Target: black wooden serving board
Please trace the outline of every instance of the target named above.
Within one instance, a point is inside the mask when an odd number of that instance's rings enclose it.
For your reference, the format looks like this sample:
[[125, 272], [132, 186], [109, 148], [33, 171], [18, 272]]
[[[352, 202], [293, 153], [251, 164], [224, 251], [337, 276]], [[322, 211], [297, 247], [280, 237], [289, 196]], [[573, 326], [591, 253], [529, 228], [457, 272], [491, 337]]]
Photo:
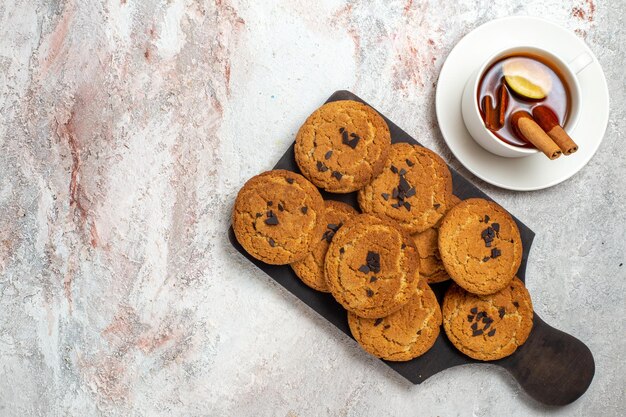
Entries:
[[[538, 401], [551, 405], [563, 405], [573, 402], [585, 392], [592, 380], [595, 370], [594, 359], [589, 349], [577, 339], [546, 324], [535, 312], [533, 329], [526, 343], [509, 357], [489, 363], [501, 366], [509, 371], [527, 393]], [[248, 255], [237, 241], [231, 227], [229, 231], [229, 239], [233, 246], [253, 263], [346, 334], [351, 337], [346, 312], [331, 295], [315, 291], [302, 283], [289, 266], [268, 265]], [[462, 354], [450, 343], [442, 329], [433, 347], [422, 356], [406, 362], [382, 361], [412, 383], [418, 384], [442, 370], [463, 364], [481, 363]], [[492, 199], [450, 167], [453, 179], [454, 194], [463, 199], [474, 197]], [[524, 282], [528, 256], [535, 233], [517, 218], [513, 216], [519, 228], [523, 244], [523, 257], [517, 275]], [[294, 145], [292, 144], [273, 169], [285, 169], [300, 173], [294, 157]], [[392, 142], [419, 143], [383, 115], [390, 129]], [[342, 194], [331, 194], [322, 191], [323, 198], [346, 202], [357, 208], [356, 193]], [[353, 100], [366, 103], [351, 92], [341, 90], [331, 95], [327, 102], [342, 100]], [[432, 286], [441, 305], [444, 294], [450, 283], [446, 281]]]

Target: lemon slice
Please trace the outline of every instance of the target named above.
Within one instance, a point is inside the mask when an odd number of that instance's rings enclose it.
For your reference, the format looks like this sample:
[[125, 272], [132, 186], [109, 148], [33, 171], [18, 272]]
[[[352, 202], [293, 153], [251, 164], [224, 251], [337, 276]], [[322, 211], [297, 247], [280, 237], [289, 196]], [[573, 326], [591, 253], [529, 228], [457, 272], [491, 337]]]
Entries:
[[552, 81], [548, 70], [540, 63], [532, 59], [519, 57], [520, 58], [510, 58], [503, 63], [503, 72], [506, 82], [512, 90], [523, 97], [531, 99], [542, 99], [546, 97], [550, 91], [552, 86]]

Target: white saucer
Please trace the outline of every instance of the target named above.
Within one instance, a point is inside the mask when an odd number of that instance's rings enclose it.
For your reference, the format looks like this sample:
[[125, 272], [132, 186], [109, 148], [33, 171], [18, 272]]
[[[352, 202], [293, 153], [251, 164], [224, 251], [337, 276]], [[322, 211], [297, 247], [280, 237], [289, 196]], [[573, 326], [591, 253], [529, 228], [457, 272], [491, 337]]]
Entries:
[[[553, 186], [569, 178], [585, 166], [596, 152], [603, 138], [608, 121], [609, 109], [609, 97], [607, 83], [602, 69], [595, 56], [585, 43], [573, 33], [551, 22], [538, 18], [520, 16], [493, 20], [475, 29], [460, 40], [447, 57], [439, 76], [436, 94], [436, 110], [439, 126], [444, 138], [455, 157], [471, 172], [488, 183], [507, 189], [522, 191], [537, 190]], [[569, 62], [585, 50], [593, 57], [593, 62], [577, 74], [581, 89], [581, 113], [576, 127], [569, 133], [579, 146], [577, 153], [551, 161], [541, 153], [521, 158], [506, 158], [489, 153], [476, 143], [465, 128], [461, 112], [461, 98], [466, 81], [473, 71], [497, 50], [520, 45], [541, 47]]]

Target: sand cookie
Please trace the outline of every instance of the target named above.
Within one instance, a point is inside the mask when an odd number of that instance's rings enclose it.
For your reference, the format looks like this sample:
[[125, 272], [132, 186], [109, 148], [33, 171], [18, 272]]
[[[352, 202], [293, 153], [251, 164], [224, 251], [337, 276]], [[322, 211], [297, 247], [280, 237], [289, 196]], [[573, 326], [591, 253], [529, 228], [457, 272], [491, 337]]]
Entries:
[[452, 190], [452, 181], [450, 172], [447, 166], [440, 157], [433, 152], [420, 146], [403, 143], [398, 143], [391, 146], [391, 150], [386, 164], [381, 173], [368, 185], [359, 191], [358, 198], [359, 204], [363, 212], [374, 214], [382, 218], [396, 222], [408, 233], [418, 233], [436, 225], [448, 209], [449, 200]]
[[480, 296], [468, 293], [456, 284], [452, 284], [445, 295], [443, 305], [443, 323], [446, 334], [455, 347], [465, 354], [475, 359], [486, 361], [499, 359], [510, 355], [527, 340], [533, 325], [533, 310], [530, 296], [524, 285], [518, 278], [514, 278], [504, 289], [492, 295]]
[[284, 170], [273, 170], [258, 175], [250, 179], [238, 193], [232, 215], [233, 230], [238, 241], [250, 255], [268, 264], [287, 264], [303, 258], [318, 241], [326, 225], [324, 217], [324, 202], [317, 188], [299, 174]]
[[363, 349], [375, 356], [392, 361], [406, 361], [422, 355], [432, 347], [439, 335], [442, 316], [440, 308], [434, 293], [423, 279], [412, 298], [399, 310], [383, 318], [369, 319], [358, 317], [352, 313], [348, 313], [348, 320], [352, 334]]
[[417, 247], [420, 259], [420, 275], [430, 284], [442, 282], [448, 280], [449, 276], [444, 267], [439, 254], [437, 239], [438, 237], [438, 233], [436, 228], [429, 228], [422, 232], [412, 236]]
[[[451, 279], [445, 269], [440, 256], [438, 246], [438, 230], [436, 226], [412, 236], [417, 247], [420, 258], [420, 275], [427, 280], [429, 284], [439, 283]], [[461, 201], [458, 197], [451, 195], [449, 201], [452, 206], [457, 204]]]
[[389, 151], [391, 141], [389, 129], [383, 118], [369, 106], [355, 101], [346, 100], [327, 103], [309, 116], [298, 132], [294, 149], [296, 161], [304, 176], [319, 187], [333, 193], [346, 193], [358, 190], [368, 183], [381, 172]]
[[513, 218], [499, 204], [482, 199], [474, 198], [463, 201], [451, 209], [442, 221], [439, 228], [438, 245], [442, 261], [446, 270], [454, 281], [468, 291], [477, 294], [488, 294], [496, 292], [505, 287], [513, 279], [519, 268], [522, 256], [522, 245], [519, 230]]
[[350, 205], [341, 202], [330, 200], [326, 200], [325, 207], [326, 227], [321, 235], [319, 242], [315, 245], [314, 249], [301, 260], [291, 264], [292, 268], [298, 277], [308, 286], [319, 291], [325, 292], [329, 292], [326, 282], [324, 270], [324, 263], [326, 254], [331, 241], [337, 231], [345, 223], [353, 216], [359, 213]]
[[336, 233], [327, 252], [325, 264], [326, 277], [329, 289], [337, 301], [347, 310], [361, 317], [370, 318], [383, 317], [401, 308], [413, 296], [419, 280], [419, 258], [412, 239], [392, 224], [370, 215], [362, 214], [354, 217], [345, 224]]
[[[462, 201], [460, 198], [453, 194], [449, 194], [447, 199], [448, 203], [447, 208], [448, 211]], [[435, 226], [437, 229], [440, 225], [442, 220], [443, 220], [443, 216]]]

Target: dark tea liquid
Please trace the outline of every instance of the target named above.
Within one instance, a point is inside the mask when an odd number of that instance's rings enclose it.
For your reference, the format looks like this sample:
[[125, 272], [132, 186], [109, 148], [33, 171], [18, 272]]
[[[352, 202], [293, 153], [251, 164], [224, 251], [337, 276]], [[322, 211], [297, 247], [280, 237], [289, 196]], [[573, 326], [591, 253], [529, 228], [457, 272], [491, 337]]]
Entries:
[[[510, 115], [519, 110], [525, 110], [532, 114], [532, 109], [538, 105], [544, 105], [553, 110], [562, 126], [566, 123], [570, 106], [570, 94], [562, 77], [554, 66], [541, 57], [530, 54], [515, 54], [501, 59], [490, 66], [483, 75], [479, 83], [477, 100], [481, 115], [484, 121], [486, 120], [483, 98], [488, 95], [492, 97], [492, 102], [497, 103], [497, 90], [500, 85], [504, 83], [509, 95], [509, 101], [505, 115], [505, 123], [499, 130], [490, 130], [501, 140], [511, 145], [522, 147], [533, 148], [534, 146], [515, 134], [510, 123]], [[546, 96], [541, 99], [531, 99], [518, 95], [505, 81], [503, 67], [506, 62], [512, 59], [531, 60], [530, 64], [537, 65], [545, 69], [551, 80], [551, 88]]]

